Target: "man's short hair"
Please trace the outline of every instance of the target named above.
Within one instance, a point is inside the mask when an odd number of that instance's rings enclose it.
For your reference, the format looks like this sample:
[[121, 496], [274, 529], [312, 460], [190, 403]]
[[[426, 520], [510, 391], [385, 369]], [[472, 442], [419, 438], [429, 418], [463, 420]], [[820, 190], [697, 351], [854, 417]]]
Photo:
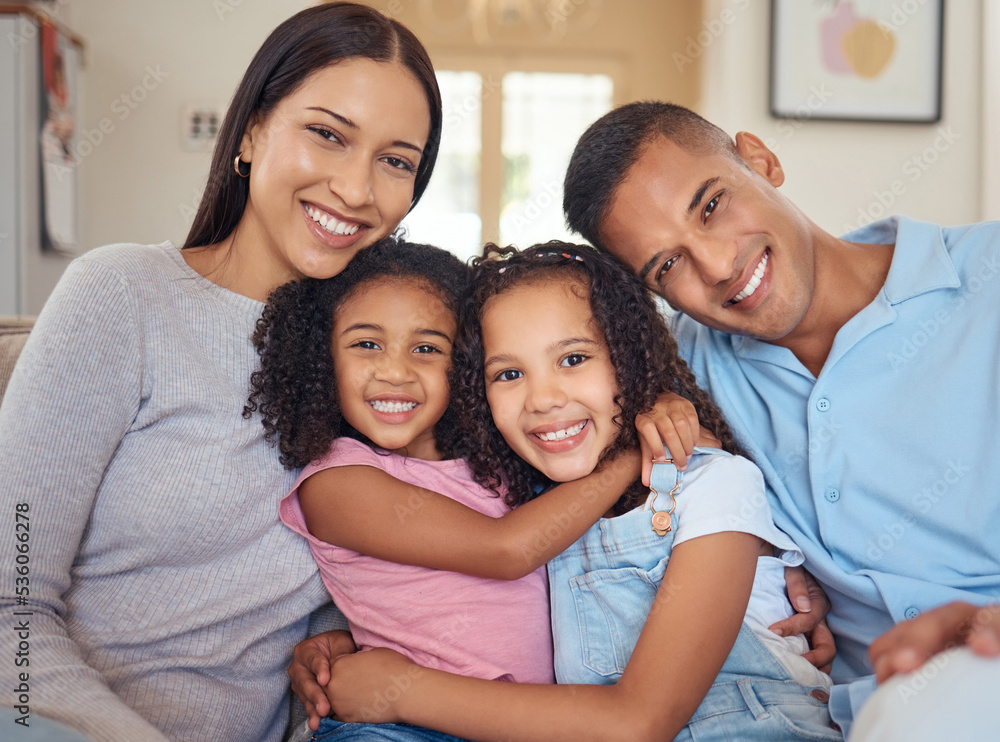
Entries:
[[697, 154], [721, 154], [732, 157], [744, 164], [731, 137], [721, 129], [687, 108], [671, 103], [649, 101], [626, 104], [606, 114], [590, 126], [577, 143], [571, 158], [564, 181], [563, 207], [568, 226], [596, 247], [602, 247], [598, 234], [600, 226], [610, 211], [616, 192], [648, 144], [659, 136], [665, 137], [684, 149]]

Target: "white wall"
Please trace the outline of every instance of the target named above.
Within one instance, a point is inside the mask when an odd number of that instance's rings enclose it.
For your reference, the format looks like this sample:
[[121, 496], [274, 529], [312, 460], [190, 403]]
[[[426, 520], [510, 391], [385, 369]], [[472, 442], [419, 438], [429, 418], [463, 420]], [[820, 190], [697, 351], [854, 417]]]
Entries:
[[[981, 108], [982, 48], [981, 43], [982, 6], [980, 2], [945, 2], [943, 102], [942, 120], [935, 124], [901, 124], [778, 120], [769, 115], [768, 99], [770, 3], [759, 0], [705, 0], [705, 20], [719, 18], [723, 10], [730, 9], [735, 18], [706, 50], [703, 68], [703, 94], [699, 112], [732, 134], [744, 129], [774, 143], [787, 177], [782, 190], [822, 228], [838, 235], [884, 210], [880, 201], [894, 200], [887, 211], [945, 224], [967, 223], [981, 220], [982, 148]], [[914, 167], [906, 163], [918, 156], [928, 168], [914, 179]], [[900, 196], [891, 193], [895, 180]]]
[[158, 242], [168, 239], [180, 243], [185, 237], [208, 172], [211, 153], [185, 151], [181, 144], [181, 108], [189, 101], [215, 101], [225, 107], [255, 51], [275, 26], [292, 14], [313, 3], [306, 0], [172, 0], [168, 3], [145, 0], [64, 0], [57, 8], [57, 16], [86, 42], [85, 65], [81, 75], [82, 109], [79, 125], [85, 143], [80, 151], [81, 227], [84, 245], [90, 247], [119, 241]]

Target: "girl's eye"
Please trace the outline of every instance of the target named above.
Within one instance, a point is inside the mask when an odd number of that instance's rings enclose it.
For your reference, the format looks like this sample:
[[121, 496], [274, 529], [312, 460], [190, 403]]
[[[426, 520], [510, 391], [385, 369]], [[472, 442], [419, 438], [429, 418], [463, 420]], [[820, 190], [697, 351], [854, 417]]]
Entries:
[[416, 174], [416, 168], [408, 161], [402, 158], [391, 156], [383, 158], [384, 163], [385, 162], [393, 168], [398, 169], [411, 174]]
[[364, 340], [353, 343], [350, 347], [363, 349], [364, 350], [380, 350], [379, 345], [373, 341]]
[[570, 354], [563, 359], [560, 365], [566, 367], [571, 367], [579, 365], [589, 358], [582, 354]]
[[522, 377], [523, 373], [514, 369], [507, 369], [498, 373], [494, 378], [495, 381], [513, 381]]
[[336, 143], [341, 143], [340, 137], [334, 131], [318, 126], [311, 126], [307, 129], [317, 134], [325, 140]]
[[424, 354], [441, 353], [442, 351], [438, 348], [432, 345], [426, 344], [415, 347], [413, 352], [419, 354]]

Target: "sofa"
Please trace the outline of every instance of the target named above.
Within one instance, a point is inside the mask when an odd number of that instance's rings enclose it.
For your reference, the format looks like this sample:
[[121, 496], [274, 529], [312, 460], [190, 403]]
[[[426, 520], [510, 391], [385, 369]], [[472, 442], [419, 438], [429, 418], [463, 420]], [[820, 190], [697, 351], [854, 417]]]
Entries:
[[34, 323], [34, 317], [0, 316], [0, 401], [4, 395], [10, 377], [17, 359]]

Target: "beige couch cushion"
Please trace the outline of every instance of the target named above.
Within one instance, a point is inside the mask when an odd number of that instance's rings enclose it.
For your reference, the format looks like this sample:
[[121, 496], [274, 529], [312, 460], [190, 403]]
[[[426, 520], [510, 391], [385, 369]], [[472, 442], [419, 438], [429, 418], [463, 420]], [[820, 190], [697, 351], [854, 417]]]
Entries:
[[0, 316], [0, 400], [2, 398], [17, 359], [34, 323], [34, 318], [28, 317], [18, 317]]

